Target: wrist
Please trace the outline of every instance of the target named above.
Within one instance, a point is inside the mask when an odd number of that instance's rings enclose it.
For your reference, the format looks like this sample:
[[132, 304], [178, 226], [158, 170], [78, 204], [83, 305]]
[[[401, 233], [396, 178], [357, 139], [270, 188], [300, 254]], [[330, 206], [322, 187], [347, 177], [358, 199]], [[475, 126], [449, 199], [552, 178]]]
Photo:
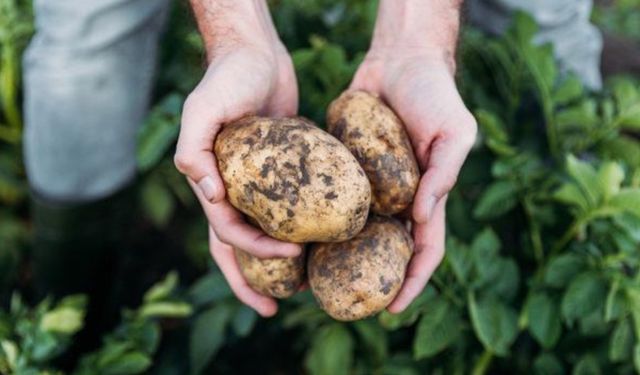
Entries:
[[370, 48], [368, 55], [378, 58], [387, 56], [394, 59], [405, 57], [413, 58], [418, 57], [438, 62], [444, 62], [451, 70], [455, 72], [455, 53], [459, 28], [459, 16], [462, 0], [405, 0], [401, 1], [393, 0], [380, 0], [377, 19]]
[[257, 49], [265, 53], [274, 55], [286, 54], [286, 50], [278, 36], [270, 16], [268, 5], [265, 0], [190, 0], [200, 32], [203, 39], [209, 62], [215, 55], [224, 54], [242, 48], [248, 48]]

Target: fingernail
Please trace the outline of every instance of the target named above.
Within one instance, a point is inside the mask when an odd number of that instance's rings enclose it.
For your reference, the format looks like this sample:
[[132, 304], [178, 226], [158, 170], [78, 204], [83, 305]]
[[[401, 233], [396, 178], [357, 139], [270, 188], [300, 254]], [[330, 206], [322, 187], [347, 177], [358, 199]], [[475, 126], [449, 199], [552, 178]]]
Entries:
[[210, 201], [214, 201], [217, 196], [217, 189], [214, 183], [212, 178], [209, 176], [205, 176], [197, 184], [202, 192], [206, 199]]
[[426, 208], [427, 220], [429, 220], [434, 212], [437, 201], [435, 196], [428, 196], [426, 200]]

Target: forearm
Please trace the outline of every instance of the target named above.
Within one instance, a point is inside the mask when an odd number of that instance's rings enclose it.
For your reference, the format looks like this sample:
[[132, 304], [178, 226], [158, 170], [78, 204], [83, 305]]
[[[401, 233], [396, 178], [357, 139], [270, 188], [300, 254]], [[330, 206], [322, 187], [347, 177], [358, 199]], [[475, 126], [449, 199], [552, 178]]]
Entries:
[[265, 0], [190, 0], [201, 35], [203, 39], [209, 60], [217, 53], [239, 46], [244, 46], [248, 45], [263, 49], [270, 49], [281, 44], [275, 29]]
[[420, 54], [432, 54], [437, 57], [441, 57], [450, 67], [453, 72], [455, 68], [455, 54], [460, 22], [460, 8], [463, 0], [380, 0], [377, 18], [371, 47], [371, 51], [393, 51], [397, 53], [404, 52]]

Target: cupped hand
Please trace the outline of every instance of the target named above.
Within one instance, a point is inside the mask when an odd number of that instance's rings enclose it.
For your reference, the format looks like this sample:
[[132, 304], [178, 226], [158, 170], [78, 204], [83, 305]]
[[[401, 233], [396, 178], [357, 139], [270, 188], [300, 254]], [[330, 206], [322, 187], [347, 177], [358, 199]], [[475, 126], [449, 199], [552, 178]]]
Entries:
[[358, 70], [349, 89], [366, 91], [378, 94], [396, 113], [403, 121], [412, 144], [422, 175], [412, 209], [413, 232], [415, 251], [409, 265], [403, 286], [388, 310], [393, 313], [401, 312], [419, 295], [444, 256], [445, 240], [445, 210], [447, 195], [454, 185], [461, 167], [475, 139], [476, 133], [476, 122], [463, 103], [455, 84], [453, 63], [441, 56], [418, 50], [401, 53], [390, 50], [370, 51]]
[[264, 316], [274, 315], [277, 307], [274, 300], [260, 295], [247, 286], [233, 254], [232, 247], [238, 248], [259, 257], [287, 257], [299, 255], [301, 249], [300, 245], [278, 241], [245, 222], [243, 217], [225, 198], [225, 187], [219, 174], [213, 149], [216, 136], [224, 125], [249, 114], [272, 116], [292, 116], [297, 112], [298, 96], [296, 79], [291, 60], [283, 46], [279, 45], [264, 47], [252, 45], [230, 48], [215, 54], [202, 80], [188, 97], [184, 104], [181, 128], [174, 161], [178, 170], [184, 174], [195, 193], [208, 219], [210, 227], [210, 248], [212, 255], [238, 298]]

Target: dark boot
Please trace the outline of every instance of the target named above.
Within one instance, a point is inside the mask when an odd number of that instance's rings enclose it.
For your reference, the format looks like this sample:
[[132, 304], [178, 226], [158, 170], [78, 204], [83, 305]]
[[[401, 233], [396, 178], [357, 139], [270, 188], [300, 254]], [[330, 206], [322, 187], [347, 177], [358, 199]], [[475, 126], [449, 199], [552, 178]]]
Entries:
[[89, 298], [88, 314], [85, 320], [86, 324], [79, 337], [86, 349], [99, 344], [100, 334], [109, 328], [118, 319], [119, 307], [113, 297], [112, 286], [114, 284], [118, 258], [126, 241], [134, 209], [132, 189], [127, 189], [108, 198], [99, 201], [83, 204], [59, 204], [45, 201], [36, 197], [32, 200], [32, 216], [34, 227], [33, 274], [36, 296], [40, 299], [48, 295], [58, 297], [76, 293], [86, 293]]

